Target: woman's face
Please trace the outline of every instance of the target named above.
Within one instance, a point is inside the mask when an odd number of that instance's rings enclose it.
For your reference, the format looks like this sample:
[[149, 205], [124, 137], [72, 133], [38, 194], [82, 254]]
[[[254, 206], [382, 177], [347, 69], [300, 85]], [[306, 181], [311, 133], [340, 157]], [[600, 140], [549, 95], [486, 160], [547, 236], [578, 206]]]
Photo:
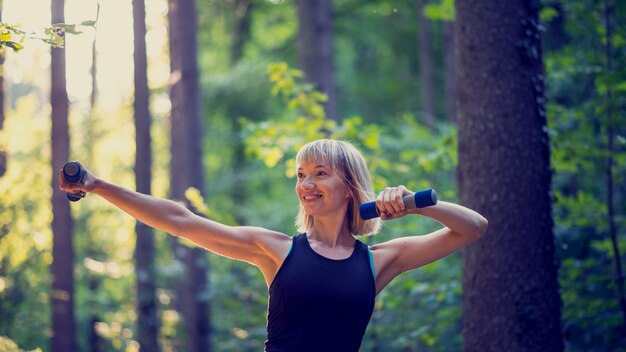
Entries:
[[303, 207], [307, 215], [314, 216], [345, 214], [350, 196], [350, 192], [341, 180], [339, 171], [333, 169], [327, 164], [316, 162], [304, 162], [297, 165], [297, 175], [296, 192]]

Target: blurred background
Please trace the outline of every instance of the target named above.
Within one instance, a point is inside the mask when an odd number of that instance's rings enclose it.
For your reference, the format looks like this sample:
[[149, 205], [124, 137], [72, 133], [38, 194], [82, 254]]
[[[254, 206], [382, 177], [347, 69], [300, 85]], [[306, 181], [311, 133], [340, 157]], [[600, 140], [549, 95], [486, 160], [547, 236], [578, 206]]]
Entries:
[[[295, 235], [294, 219], [298, 209], [292, 158], [299, 146], [315, 138], [330, 137], [352, 141], [366, 156], [376, 190], [401, 183], [413, 190], [435, 187], [440, 198], [469, 206], [487, 216], [491, 225], [484, 239], [462, 252], [396, 278], [379, 296], [361, 351], [626, 351], [626, 306], [623, 269], [626, 225], [626, 3], [606, 0], [483, 1], [421, 0], [395, 2], [379, 0], [51, 0], [0, 0], [1, 25], [0, 136], [0, 351], [261, 351], [266, 337], [267, 286], [254, 266], [225, 259], [140, 224], [94, 195], [70, 204], [57, 186], [56, 173], [67, 160], [78, 160], [99, 177], [140, 192], [179, 200], [198, 213], [231, 225], [256, 225]], [[371, 244], [408, 234], [424, 234], [440, 226], [430, 220], [405, 218], [385, 224], [380, 234], [360, 240]], [[63, 49], [46, 41], [65, 37]], [[59, 22], [77, 27], [50, 27]]]

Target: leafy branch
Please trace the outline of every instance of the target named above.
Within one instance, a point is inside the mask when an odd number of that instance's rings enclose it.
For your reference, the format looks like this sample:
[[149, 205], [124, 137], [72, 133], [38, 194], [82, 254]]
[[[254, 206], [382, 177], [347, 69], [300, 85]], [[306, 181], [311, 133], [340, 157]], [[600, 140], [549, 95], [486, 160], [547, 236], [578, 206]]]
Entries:
[[83, 28], [90, 27], [94, 29], [98, 19], [100, 7], [98, 6], [95, 20], [90, 20], [84, 21], [78, 24], [72, 24], [58, 23], [44, 28], [43, 33], [31, 32], [24, 31], [18, 26], [3, 22], [0, 22], [0, 49], [7, 47], [12, 49], [16, 52], [24, 48], [23, 44], [27, 39], [34, 40], [39, 40], [53, 47], [58, 48], [64, 47], [64, 38], [66, 34], [81, 34]]
[[285, 160], [287, 177], [293, 177], [295, 169], [289, 159], [301, 146], [310, 141], [319, 138], [328, 137], [358, 141], [367, 148], [375, 150], [379, 148], [378, 138], [380, 127], [373, 125], [364, 125], [360, 117], [345, 118], [341, 123], [326, 118], [323, 105], [327, 100], [327, 96], [303, 80], [303, 73], [299, 70], [289, 68], [286, 63], [276, 63], [269, 66], [268, 71], [269, 79], [274, 85], [272, 89], [272, 95], [282, 98], [286, 106], [286, 115], [265, 122], [255, 123], [244, 120], [246, 148], [248, 153], [263, 160], [267, 167], [275, 167], [281, 160]]

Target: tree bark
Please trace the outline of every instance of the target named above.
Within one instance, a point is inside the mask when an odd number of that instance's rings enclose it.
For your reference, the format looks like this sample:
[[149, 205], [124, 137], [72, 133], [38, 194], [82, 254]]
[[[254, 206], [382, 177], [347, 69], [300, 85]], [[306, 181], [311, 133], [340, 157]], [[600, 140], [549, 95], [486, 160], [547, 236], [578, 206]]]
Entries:
[[[51, 48], [51, 113], [52, 117], [51, 140], [52, 158], [51, 162], [52, 170], [52, 204], [53, 218], [52, 222], [53, 242], [52, 252], [53, 260], [51, 267], [52, 281], [52, 327], [51, 352], [70, 352], [75, 350], [74, 294], [73, 267], [74, 258], [72, 234], [73, 230], [73, 221], [71, 216], [69, 202], [64, 192], [58, 191], [59, 184], [57, 172], [69, 159], [70, 145], [68, 119], [69, 102], [66, 90], [66, 77], [65, 48]], [[53, 23], [64, 23], [64, 0], [53, 0], [51, 8], [51, 19]]]
[[[185, 201], [185, 190], [190, 187], [196, 187], [204, 196], [204, 169], [202, 161], [202, 129], [201, 96], [197, 58], [197, 44], [196, 40], [197, 22], [195, 4], [195, 0], [169, 0], [170, 48], [171, 74], [170, 98], [172, 103], [171, 120], [171, 197], [183, 201], [190, 207], [189, 203]], [[184, 264], [185, 270], [184, 282], [179, 285], [177, 292], [178, 306], [181, 311], [187, 336], [184, 350], [192, 352], [210, 352], [210, 340], [211, 324], [209, 316], [208, 285], [208, 265], [205, 250], [183, 246], [175, 239], [174, 249], [176, 258]]]
[[336, 95], [334, 76], [334, 55], [332, 17], [332, 0], [296, 0], [299, 25], [298, 29], [299, 59], [307, 80], [315, 85], [317, 89], [328, 96], [328, 100], [325, 105], [325, 112], [328, 119], [337, 120]]
[[422, 121], [430, 128], [435, 128], [435, 123], [434, 93], [433, 62], [432, 57], [433, 53], [430, 27], [429, 20], [423, 14], [424, 6], [427, 6], [427, 0], [416, 0], [418, 31], [418, 39], [419, 61], [421, 103], [422, 109]]
[[[151, 144], [151, 119], [149, 107], [150, 103], [150, 95], [147, 76], [147, 69], [145, 7], [145, 0], [133, 0], [134, 46], [134, 107], [136, 138], [135, 170], [137, 191], [144, 194], [151, 194], [152, 165]], [[158, 340], [159, 321], [157, 311], [156, 289], [155, 284], [156, 278], [154, 262], [155, 254], [153, 232], [152, 228], [138, 221], [136, 225], [136, 245], [134, 255], [136, 270], [136, 281], [137, 339], [142, 351], [151, 352], [159, 351]]]
[[465, 250], [463, 257], [463, 331], [465, 351], [563, 351], [560, 317], [561, 302], [558, 287], [550, 193], [551, 177], [549, 142], [546, 124], [542, 53], [538, 18], [539, 4], [518, 0], [504, 2], [496, 1], [457, 0], [456, 5], [457, 88], [458, 92], [459, 154], [458, 180], [461, 202], [485, 215], [491, 224], [485, 237]]

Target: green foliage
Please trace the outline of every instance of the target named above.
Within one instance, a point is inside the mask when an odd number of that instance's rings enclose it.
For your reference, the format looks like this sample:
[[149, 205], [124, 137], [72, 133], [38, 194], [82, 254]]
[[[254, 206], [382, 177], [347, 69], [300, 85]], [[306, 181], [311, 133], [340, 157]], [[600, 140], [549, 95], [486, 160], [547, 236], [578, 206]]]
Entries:
[[[18, 345], [10, 339], [6, 337], [2, 336], [0, 336], [0, 351], [3, 352], [26, 352], [18, 347]], [[41, 349], [38, 348], [31, 351], [32, 352], [41, 352]]]
[[[548, 112], [552, 149], [553, 182], [555, 230], [561, 264], [560, 272], [563, 306], [563, 326], [568, 351], [595, 351], [622, 350], [626, 345], [623, 329], [625, 323], [617, 300], [614, 260], [609, 236], [606, 182], [606, 165], [608, 156], [613, 156], [614, 198], [618, 235], [625, 228], [626, 196], [624, 188], [626, 169], [626, 145], [621, 141], [626, 133], [626, 119], [624, 115], [624, 103], [626, 95], [621, 88], [626, 70], [622, 58], [626, 49], [622, 39], [624, 33], [623, 26], [615, 25], [613, 38], [613, 72], [606, 71], [606, 58], [603, 46], [606, 42], [602, 2], [581, 1], [553, 3], [560, 6], [546, 6], [542, 11], [542, 17], [548, 29], [546, 35], [549, 41], [555, 43], [555, 49], [548, 48], [546, 59]], [[624, 22], [624, 4], [614, 4], [612, 21], [616, 24]], [[614, 150], [608, 151], [606, 132], [609, 125], [615, 133]], [[618, 240], [623, 264], [625, 260], [626, 240], [621, 236]], [[608, 107], [614, 112], [612, 118], [607, 117]], [[612, 98], [606, 95], [611, 90]], [[555, 23], [564, 24], [560, 28]]]
[[[8, 337], [15, 341], [21, 348], [29, 350], [46, 345], [46, 332], [50, 323], [48, 302], [50, 282], [48, 265], [52, 262], [51, 249], [51, 232], [48, 226], [51, 220], [50, 189], [47, 185], [51, 176], [51, 170], [42, 157], [45, 153], [46, 147], [45, 143], [50, 124], [34, 107], [35, 99], [32, 95], [19, 100], [15, 111], [10, 112], [7, 116], [1, 138], [9, 154], [10, 163], [6, 173], [0, 180], [0, 313], [0, 334]], [[20, 138], [9, 138], [9, 136], [20, 136]]]
[[[270, 65], [269, 70], [270, 80], [275, 84], [271, 91], [275, 95], [280, 95], [286, 103], [288, 115], [269, 122], [247, 124], [248, 132], [246, 139], [247, 151], [254, 156], [263, 160], [268, 167], [273, 167], [286, 156], [291, 156], [303, 145], [311, 140], [327, 136], [335, 138], [352, 140], [371, 150], [376, 150], [378, 146], [378, 136], [379, 130], [375, 125], [363, 126], [362, 120], [357, 117], [346, 119], [340, 124], [334, 121], [325, 119], [323, 104], [326, 100], [326, 96], [315, 90], [308, 84], [300, 82], [297, 79], [303, 76], [299, 70], [289, 69], [286, 63]], [[293, 164], [287, 163], [286, 175], [291, 177], [295, 175]]]
[[[423, 108], [419, 98], [420, 90], [418, 49], [416, 51], [417, 31], [417, 13], [415, 1], [369, 1], [339, 0], [333, 2], [335, 16], [333, 21], [335, 49], [335, 78], [339, 100], [337, 115], [342, 117], [359, 116], [366, 122], [372, 122], [384, 125], [392, 122], [406, 113], [411, 113], [420, 119]], [[439, 117], [444, 115], [444, 102], [451, 98], [444, 95], [442, 82], [444, 65], [443, 50], [443, 21], [428, 21], [431, 28], [433, 48], [433, 70], [437, 84], [435, 88], [435, 116]]]

